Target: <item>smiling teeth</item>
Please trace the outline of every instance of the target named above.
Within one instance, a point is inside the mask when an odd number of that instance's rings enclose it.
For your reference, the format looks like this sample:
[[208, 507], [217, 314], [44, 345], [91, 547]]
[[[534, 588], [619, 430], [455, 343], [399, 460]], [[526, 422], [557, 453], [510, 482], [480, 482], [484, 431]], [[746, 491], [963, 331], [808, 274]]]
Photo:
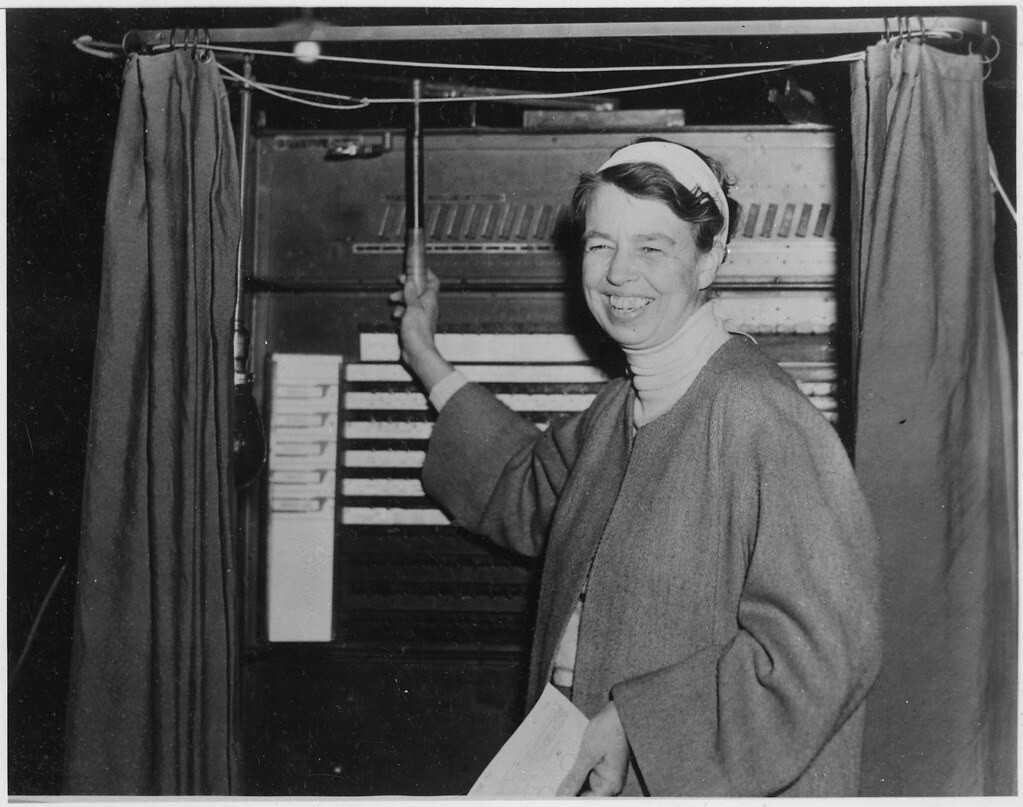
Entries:
[[611, 307], [619, 311], [632, 311], [643, 307], [652, 301], [650, 298], [638, 297], [621, 297], [612, 295], [610, 298]]

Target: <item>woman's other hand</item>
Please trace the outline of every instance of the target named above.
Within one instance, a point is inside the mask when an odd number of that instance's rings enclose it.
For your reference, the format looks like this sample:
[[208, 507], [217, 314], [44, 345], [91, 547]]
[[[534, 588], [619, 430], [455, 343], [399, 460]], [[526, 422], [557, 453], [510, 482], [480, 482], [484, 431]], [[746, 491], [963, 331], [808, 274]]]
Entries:
[[575, 763], [559, 787], [557, 796], [614, 796], [619, 794], [624, 786], [629, 753], [628, 742], [614, 702], [609, 702], [589, 723], [585, 729]]
[[440, 287], [439, 278], [431, 271], [427, 270], [425, 287], [420, 290], [411, 278], [403, 275], [398, 278], [403, 287], [389, 296], [390, 301], [395, 304], [393, 316], [400, 321], [401, 359], [428, 390], [455, 369], [441, 356], [436, 346], [435, 338], [439, 311], [438, 294]]

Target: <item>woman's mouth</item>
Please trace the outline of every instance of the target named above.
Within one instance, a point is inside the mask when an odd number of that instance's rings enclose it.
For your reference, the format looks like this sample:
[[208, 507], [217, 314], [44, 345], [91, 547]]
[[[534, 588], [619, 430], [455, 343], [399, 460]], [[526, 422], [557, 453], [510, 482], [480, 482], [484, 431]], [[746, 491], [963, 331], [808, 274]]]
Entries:
[[610, 295], [609, 300], [611, 308], [616, 312], [621, 313], [631, 313], [641, 309], [652, 302], [652, 298], [642, 297], [626, 297]]

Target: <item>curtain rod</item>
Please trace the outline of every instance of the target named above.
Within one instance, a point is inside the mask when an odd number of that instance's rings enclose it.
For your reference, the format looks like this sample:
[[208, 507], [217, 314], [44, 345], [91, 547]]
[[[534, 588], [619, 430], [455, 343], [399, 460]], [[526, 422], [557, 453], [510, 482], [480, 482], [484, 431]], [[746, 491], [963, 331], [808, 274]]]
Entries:
[[[989, 33], [987, 21], [958, 17], [925, 17], [911, 15], [892, 17], [768, 20], [682, 21], [607, 23], [362, 26], [354, 27], [336, 26], [316, 21], [300, 20], [269, 28], [237, 28], [201, 29], [204, 43], [217, 44], [293, 43], [302, 41], [343, 42], [552, 39], [654, 37], [719, 37], [838, 35], [860, 34], [895, 35], [919, 34], [925, 31], [985, 36]], [[133, 43], [142, 48], [172, 45], [178, 36], [185, 37], [185, 29], [133, 31], [129, 35]]]

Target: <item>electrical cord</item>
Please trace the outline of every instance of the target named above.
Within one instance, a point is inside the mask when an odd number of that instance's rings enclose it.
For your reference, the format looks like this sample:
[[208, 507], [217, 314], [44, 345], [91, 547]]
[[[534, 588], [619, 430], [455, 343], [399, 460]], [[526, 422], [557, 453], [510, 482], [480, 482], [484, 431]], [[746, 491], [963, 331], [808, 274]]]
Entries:
[[68, 567], [68, 562], [64, 561], [49, 588], [36, 614], [21, 652], [17, 661], [8, 673], [8, 692], [17, 678], [26, 659], [29, 651], [35, 639], [44, 614], [56, 590]]

